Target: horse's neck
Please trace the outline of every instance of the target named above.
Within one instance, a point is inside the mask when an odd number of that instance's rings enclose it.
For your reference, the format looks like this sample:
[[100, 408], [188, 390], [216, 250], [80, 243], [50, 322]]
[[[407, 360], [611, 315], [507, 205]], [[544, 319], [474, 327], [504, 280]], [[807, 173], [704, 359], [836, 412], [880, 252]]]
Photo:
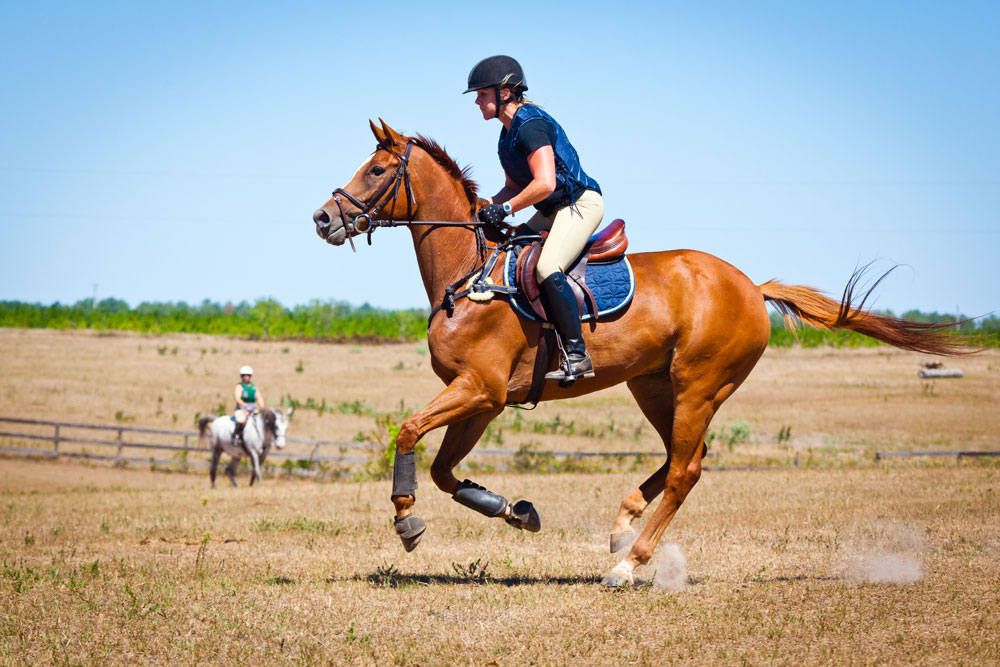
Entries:
[[[265, 449], [273, 439], [273, 435], [270, 429], [268, 428], [262, 415], [257, 412], [248, 418], [247, 428], [251, 428], [254, 442], [259, 442], [261, 450]], [[245, 427], [244, 432], [244, 442], [247, 442], [247, 433]]]
[[[475, 233], [467, 227], [427, 226], [414, 224], [410, 228], [420, 272], [430, 304], [434, 306], [443, 300], [446, 286], [456, 281], [471, 269], [477, 259], [477, 247]], [[429, 172], [431, 178], [421, 186], [418, 196], [420, 204], [414, 221], [470, 221], [470, 205], [461, 185], [445, 173], [440, 166], [434, 165]], [[428, 163], [434, 162], [431, 158], [426, 158]]]

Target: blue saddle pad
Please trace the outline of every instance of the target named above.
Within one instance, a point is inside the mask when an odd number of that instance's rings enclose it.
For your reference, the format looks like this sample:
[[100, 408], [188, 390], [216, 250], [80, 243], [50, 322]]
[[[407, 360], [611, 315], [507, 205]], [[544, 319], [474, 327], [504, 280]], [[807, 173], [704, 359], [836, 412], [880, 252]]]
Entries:
[[[635, 290], [635, 280], [633, 271], [628, 258], [624, 257], [613, 262], [588, 264], [586, 271], [586, 283], [594, 295], [599, 317], [603, 317], [625, 308], [633, 298]], [[507, 252], [504, 262], [504, 285], [508, 287], [518, 287], [518, 292], [511, 296], [511, 302], [518, 313], [534, 321], [539, 321], [532, 308], [516, 283], [516, 258], [513, 252]], [[593, 319], [590, 303], [586, 302], [586, 312], [581, 318], [582, 322]]]

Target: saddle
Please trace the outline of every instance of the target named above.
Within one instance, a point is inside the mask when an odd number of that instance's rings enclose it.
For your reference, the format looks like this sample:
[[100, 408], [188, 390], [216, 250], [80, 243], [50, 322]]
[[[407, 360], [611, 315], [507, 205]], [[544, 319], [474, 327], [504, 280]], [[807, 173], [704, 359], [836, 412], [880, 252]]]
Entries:
[[[566, 271], [568, 282], [576, 297], [579, 312], [582, 318], [588, 311], [597, 319], [599, 310], [593, 293], [586, 283], [586, 272], [588, 264], [612, 263], [622, 259], [628, 246], [628, 241], [625, 231], [625, 222], [621, 219], [616, 219], [591, 238], [580, 255]], [[515, 270], [516, 282], [536, 315], [543, 321], [549, 321], [542, 301], [535, 271], [542, 247], [542, 242], [535, 241], [523, 249], [518, 256]], [[546, 238], [547, 232], [543, 231], [541, 235]]]

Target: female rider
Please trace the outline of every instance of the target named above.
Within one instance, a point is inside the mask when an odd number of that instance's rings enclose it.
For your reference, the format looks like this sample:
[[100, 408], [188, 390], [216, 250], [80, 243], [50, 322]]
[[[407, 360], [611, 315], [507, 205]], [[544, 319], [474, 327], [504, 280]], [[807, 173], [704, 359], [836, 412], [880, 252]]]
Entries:
[[234, 388], [234, 395], [236, 402], [236, 407], [234, 411], [235, 427], [233, 438], [233, 444], [239, 446], [243, 431], [250, 415], [254, 413], [259, 405], [261, 409], [265, 408], [263, 395], [259, 393], [255, 385], [252, 381], [253, 369], [249, 366], [242, 366], [240, 370], [240, 383]]
[[502, 124], [498, 148], [499, 157], [505, 173], [505, 185], [478, 212], [481, 221], [499, 226], [504, 218], [533, 205], [537, 211], [525, 224], [535, 232], [550, 231], [538, 259], [536, 274], [546, 312], [557, 329], [566, 351], [560, 370], [547, 374], [546, 379], [569, 380], [594, 376], [593, 363], [584, 343], [576, 300], [564, 272], [580, 254], [603, 218], [603, 201], [598, 183], [583, 171], [577, 153], [559, 124], [547, 112], [523, 98], [527, 87], [522, 69], [517, 61], [507, 56], [494, 56], [481, 61], [469, 72], [467, 92], [476, 92], [476, 102], [485, 120], [498, 119]]

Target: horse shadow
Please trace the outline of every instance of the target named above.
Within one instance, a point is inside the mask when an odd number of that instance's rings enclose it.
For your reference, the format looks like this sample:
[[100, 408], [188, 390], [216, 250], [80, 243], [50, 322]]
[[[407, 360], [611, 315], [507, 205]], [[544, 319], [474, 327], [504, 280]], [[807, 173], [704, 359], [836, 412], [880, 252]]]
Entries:
[[390, 588], [401, 588], [425, 585], [439, 585], [454, 586], [486, 584], [505, 587], [532, 586], [549, 584], [562, 585], [572, 585], [576, 584], [587, 585], [599, 583], [601, 577], [594, 575], [564, 576], [535, 576], [519, 575], [497, 576], [483, 574], [476, 576], [457, 574], [402, 574], [393, 568], [388, 570], [380, 570], [367, 574], [357, 574], [346, 577], [329, 576], [325, 583], [335, 583], [343, 581], [361, 581], [377, 587]]

